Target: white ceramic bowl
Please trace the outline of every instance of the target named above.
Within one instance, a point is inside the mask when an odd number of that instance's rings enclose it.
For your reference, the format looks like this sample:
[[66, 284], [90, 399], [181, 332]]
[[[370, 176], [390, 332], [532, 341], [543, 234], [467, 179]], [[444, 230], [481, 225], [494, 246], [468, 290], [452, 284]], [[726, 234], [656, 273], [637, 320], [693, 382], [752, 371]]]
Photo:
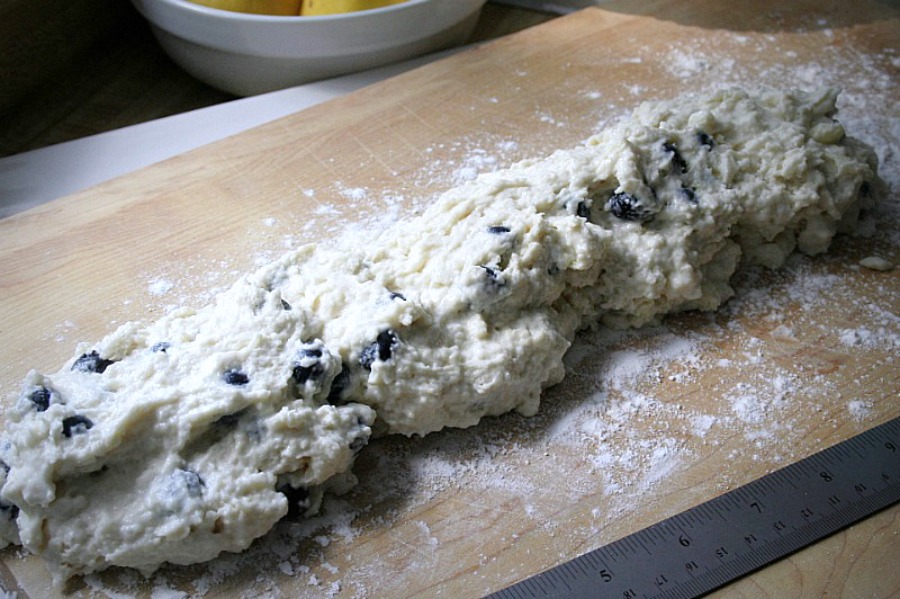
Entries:
[[155, 36], [167, 54], [184, 69], [199, 79], [219, 89], [242, 96], [253, 95], [321, 79], [392, 63], [464, 42], [471, 33], [486, 0], [413, 0], [381, 8], [337, 15], [292, 17], [257, 15], [213, 9], [185, 0], [131, 0], [136, 8], [150, 23]]

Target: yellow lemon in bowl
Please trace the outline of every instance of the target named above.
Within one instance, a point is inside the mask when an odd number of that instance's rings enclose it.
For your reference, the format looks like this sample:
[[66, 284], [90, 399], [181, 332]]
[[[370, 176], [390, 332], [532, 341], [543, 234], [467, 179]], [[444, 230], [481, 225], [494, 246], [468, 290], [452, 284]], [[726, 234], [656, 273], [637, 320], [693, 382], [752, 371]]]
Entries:
[[302, 0], [190, 0], [194, 3], [223, 10], [245, 13], [284, 16], [299, 16]]
[[282, 16], [314, 16], [331, 15], [371, 9], [402, 3], [408, 0], [190, 0], [194, 3], [222, 10], [245, 13]]
[[328, 15], [372, 9], [401, 3], [407, 0], [303, 0], [300, 14], [306, 16], [313, 16]]

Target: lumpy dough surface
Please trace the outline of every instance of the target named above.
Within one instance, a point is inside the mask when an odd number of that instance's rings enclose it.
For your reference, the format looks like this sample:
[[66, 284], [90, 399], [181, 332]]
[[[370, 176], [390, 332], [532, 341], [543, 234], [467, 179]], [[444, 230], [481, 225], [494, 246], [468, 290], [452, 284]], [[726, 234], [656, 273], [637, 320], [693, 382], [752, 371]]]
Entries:
[[289, 512], [314, 513], [324, 492], [352, 486], [351, 464], [372, 433], [422, 435], [444, 428], [472, 426], [485, 416], [516, 410], [529, 416], [537, 410], [542, 389], [562, 380], [564, 355], [578, 329], [595, 325], [638, 326], [673, 311], [716, 308], [733, 293], [728, 281], [741, 262], [777, 268], [794, 249], [813, 255], [825, 251], [835, 233], [853, 228], [859, 212], [874, 201], [881, 188], [872, 149], [846, 135], [835, 116], [835, 90], [751, 95], [732, 89], [706, 96], [643, 104], [628, 119], [572, 148], [484, 176], [447, 192], [421, 216], [397, 224], [372, 243], [348, 252], [323, 245], [302, 247], [241, 280], [202, 310], [179, 309], [150, 324], [129, 323], [80, 353], [54, 375], [29, 372], [8, 414], [0, 474], [0, 535], [42, 556], [57, 580], [119, 564], [150, 572], [164, 562], [187, 564], [211, 559], [223, 551], [241, 551]]

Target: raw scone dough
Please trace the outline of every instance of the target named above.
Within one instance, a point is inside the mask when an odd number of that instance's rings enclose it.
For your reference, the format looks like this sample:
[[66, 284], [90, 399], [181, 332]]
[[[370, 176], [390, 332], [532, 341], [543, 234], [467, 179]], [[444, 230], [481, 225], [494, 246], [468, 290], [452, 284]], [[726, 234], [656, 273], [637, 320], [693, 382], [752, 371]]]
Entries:
[[640, 325], [671, 311], [716, 308], [733, 293], [728, 281], [741, 261], [777, 268], [795, 248], [809, 255], [825, 251], [836, 232], [851, 227], [881, 189], [872, 149], [849, 137], [834, 119], [837, 91], [747, 94], [737, 90], [640, 106], [630, 119], [571, 149], [487, 175], [447, 192], [424, 215], [389, 229], [377, 241], [349, 252], [311, 244], [248, 276], [201, 311], [179, 310], [150, 325], [126, 324], [51, 376], [30, 372], [9, 418], [2, 454], [2, 535], [44, 557], [57, 580], [119, 564], [151, 572], [163, 562], [193, 563], [245, 548], [290, 510], [315, 511], [324, 489], [352, 484], [351, 463], [372, 432], [422, 435], [449, 426], [461, 428], [510, 409], [533, 415], [542, 389], [564, 377], [563, 356], [578, 329], [596, 324]]

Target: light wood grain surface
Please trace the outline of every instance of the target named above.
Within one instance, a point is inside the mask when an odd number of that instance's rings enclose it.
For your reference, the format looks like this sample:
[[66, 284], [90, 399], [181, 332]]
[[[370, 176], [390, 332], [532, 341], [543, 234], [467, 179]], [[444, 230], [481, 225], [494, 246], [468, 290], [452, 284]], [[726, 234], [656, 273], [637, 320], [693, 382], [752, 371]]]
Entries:
[[[898, 8], [881, 3], [761, 2], [739, 8], [707, 0], [615, 3], [550, 22], [0, 222], [1, 392], [6, 406], [29, 367], [52, 371], [75, 352], [76, 342], [97, 340], [124, 320], [154, 318], [176, 303], [203, 304], [212, 292], [292, 245], [334, 236], [355, 225], [360, 244], [377, 228], [376, 220], [408, 214], [471, 170], [484, 170], [574, 144], [641, 101], [723, 84], [806, 86], [818, 81], [845, 83], [847, 124], [885, 145], [898, 141], [882, 126], [897, 100]], [[242, 556], [225, 556], [205, 566], [166, 569], [149, 580], [118, 570], [70, 583], [68, 594], [119, 593], [147, 596], [172, 588], [210, 596], [477, 597], [653, 523], [900, 414], [896, 357], [898, 274], [859, 269], [857, 260], [874, 252], [896, 260], [896, 223], [886, 223], [869, 238], [841, 238], [827, 257], [794, 260], [784, 273], [750, 272], [737, 279], [737, 298], [715, 314], [684, 314], [641, 332], [585, 334], [572, 354], [566, 382], [546, 392], [542, 412], [532, 419], [504, 416], [469, 430], [440, 433], [421, 439], [383, 439], [372, 444], [358, 461], [359, 489], [330, 502], [318, 520], [285, 523]], [[900, 552], [900, 510], [897, 506], [715, 593], [723, 597], [887, 597], [900, 595], [900, 571], [889, 565]], [[39, 561], [10, 548], [2, 553], [2, 582], [27, 597], [56, 596]]]

